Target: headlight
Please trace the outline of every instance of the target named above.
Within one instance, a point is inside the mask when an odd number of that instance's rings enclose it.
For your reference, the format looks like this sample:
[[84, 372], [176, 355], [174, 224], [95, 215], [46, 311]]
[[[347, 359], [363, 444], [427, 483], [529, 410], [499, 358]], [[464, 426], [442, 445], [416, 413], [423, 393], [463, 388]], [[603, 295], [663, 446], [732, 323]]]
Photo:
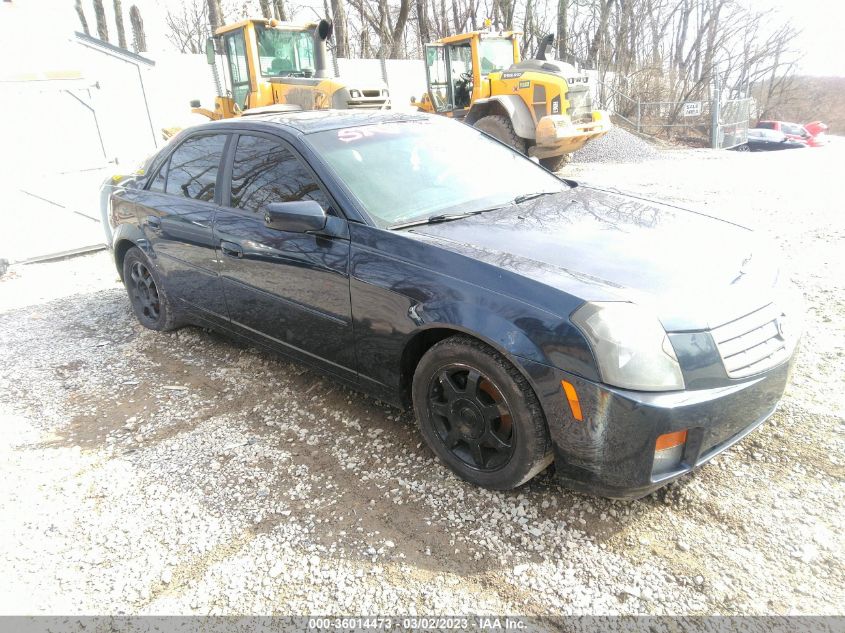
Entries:
[[356, 89], [349, 90], [349, 94], [350, 98], [356, 99], [361, 97], [361, 95], [360, 91]]
[[609, 302], [605, 303], [587, 303], [573, 313], [571, 319], [589, 340], [598, 364], [602, 379], [605, 383], [623, 388], [646, 391], [684, 390], [683, 376], [673, 347], [663, 327], [655, 315], [632, 303]]

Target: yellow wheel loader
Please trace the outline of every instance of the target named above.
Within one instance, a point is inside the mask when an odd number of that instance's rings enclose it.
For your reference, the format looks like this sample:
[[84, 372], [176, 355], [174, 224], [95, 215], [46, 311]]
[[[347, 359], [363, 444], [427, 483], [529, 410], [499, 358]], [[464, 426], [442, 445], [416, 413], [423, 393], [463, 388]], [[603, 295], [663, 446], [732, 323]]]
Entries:
[[551, 48], [552, 36], [544, 38], [536, 59], [520, 61], [519, 32], [495, 32], [488, 28], [447, 37], [425, 46], [427, 91], [419, 102], [412, 99], [412, 103], [420, 110], [437, 113], [463, 120], [523, 153], [537, 157], [546, 168], [555, 171], [561, 167], [569, 155], [589, 141], [605, 134], [612, 126], [608, 112], [592, 109], [591, 93], [587, 76], [578, 72], [574, 65], [546, 58]]
[[[325, 19], [317, 23], [295, 24], [269, 19], [247, 19], [219, 28], [206, 44], [206, 55], [214, 76], [217, 92], [213, 111], [201, 107], [198, 101], [191, 101], [192, 111], [216, 120], [240, 115], [244, 113], [270, 110], [301, 109], [305, 110], [361, 108], [370, 109], [390, 109], [388, 87], [380, 80], [363, 85], [350, 85], [334, 76], [328, 67], [327, 40], [331, 37], [332, 25]], [[223, 86], [218, 68], [218, 52], [223, 55]]]

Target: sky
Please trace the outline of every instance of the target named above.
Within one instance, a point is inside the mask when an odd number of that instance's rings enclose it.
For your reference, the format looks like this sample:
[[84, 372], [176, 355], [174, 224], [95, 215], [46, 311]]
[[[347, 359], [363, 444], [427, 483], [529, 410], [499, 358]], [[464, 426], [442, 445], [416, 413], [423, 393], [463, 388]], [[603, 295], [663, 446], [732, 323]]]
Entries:
[[845, 52], [843, 52], [843, 25], [845, 25], [845, 3], [841, 0], [749, 0], [749, 4], [760, 11], [771, 7], [785, 18], [790, 20], [795, 28], [802, 31], [795, 43], [795, 48], [800, 50], [804, 56], [799, 65], [800, 73], [821, 76], [835, 75], [845, 76]]

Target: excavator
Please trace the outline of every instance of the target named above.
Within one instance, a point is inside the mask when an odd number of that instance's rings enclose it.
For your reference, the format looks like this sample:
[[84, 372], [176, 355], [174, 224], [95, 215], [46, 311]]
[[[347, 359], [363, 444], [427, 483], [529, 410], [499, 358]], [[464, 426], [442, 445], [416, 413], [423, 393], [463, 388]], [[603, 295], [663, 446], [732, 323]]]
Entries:
[[488, 19], [484, 29], [446, 37], [425, 46], [427, 91], [418, 102], [412, 97], [412, 102], [418, 109], [460, 119], [537, 160], [551, 172], [560, 169], [570, 155], [589, 141], [603, 136], [612, 126], [608, 112], [593, 109], [588, 77], [571, 64], [554, 60], [552, 54], [553, 35], [544, 37], [535, 59], [520, 60], [519, 32], [493, 32]]
[[[332, 35], [332, 23], [324, 19], [314, 23], [294, 24], [271, 19], [247, 19], [218, 28], [206, 45], [206, 56], [214, 77], [217, 94], [213, 110], [200, 107], [199, 101], [191, 101], [192, 111], [214, 120], [267, 111], [363, 108], [368, 109], [390, 109], [388, 87], [382, 82], [369, 82], [365, 85], [351, 84], [334, 77], [328, 66], [327, 41]], [[218, 53], [222, 54], [225, 89], [222, 85], [218, 65]]]

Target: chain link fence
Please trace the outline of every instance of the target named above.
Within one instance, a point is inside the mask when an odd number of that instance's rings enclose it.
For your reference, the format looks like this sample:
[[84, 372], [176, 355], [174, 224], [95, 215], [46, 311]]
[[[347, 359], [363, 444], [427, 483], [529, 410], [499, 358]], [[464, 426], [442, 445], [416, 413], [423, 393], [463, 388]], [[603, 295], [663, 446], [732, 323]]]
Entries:
[[745, 143], [751, 118], [752, 98], [733, 99], [725, 101], [717, 99], [707, 100], [663, 101], [647, 102], [632, 98], [608, 84], [601, 84], [599, 88], [599, 102], [602, 108], [612, 111], [615, 116], [622, 120], [638, 133], [680, 140], [690, 144], [726, 149]]

